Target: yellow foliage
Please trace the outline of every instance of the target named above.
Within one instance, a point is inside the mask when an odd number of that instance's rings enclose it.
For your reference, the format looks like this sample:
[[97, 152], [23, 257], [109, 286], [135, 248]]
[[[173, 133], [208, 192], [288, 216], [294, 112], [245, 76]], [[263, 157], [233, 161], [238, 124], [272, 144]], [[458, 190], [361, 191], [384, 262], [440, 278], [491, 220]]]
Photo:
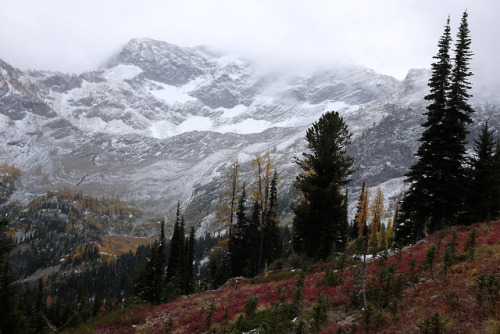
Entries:
[[49, 294], [46, 299], [46, 307], [49, 308], [50, 308], [53, 302], [51, 295]]
[[313, 168], [311, 166], [309, 170], [302, 173], [303, 176], [306, 177], [312, 176], [317, 174]]
[[227, 250], [229, 246], [229, 242], [230, 240], [229, 238], [225, 238], [218, 241], [218, 244], [212, 248], [212, 253], [217, 254], [218, 254]]
[[222, 201], [216, 205], [215, 211], [216, 213], [216, 219], [214, 223], [219, 230], [231, 230], [237, 209], [237, 197], [241, 187], [238, 182], [239, 176], [239, 165], [238, 156], [231, 158], [230, 166], [224, 177], [222, 191]]
[[379, 230], [381, 222], [386, 213], [384, 202], [384, 197], [382, 191], [380, 187], [378, 187], [375, 197], [372, 204], [370, 205], [369, 210], [372, 218], [370, 228], [370, 235], [371, 245], [373, 246], [378, 242], [377, 233]]
[[9, 228], [9, 229], [6, 233], [6, 239], [8, 240], [12, 240], [10, 241], [15, 242], [15, 234], [16, 232], [14, 228]]
[[18, 178], [19, 177], [21, 173], [20, 169], [13, 166], [8, 165], [7, 163], [2, 163], [4, 164], [0, 164], [0, 174], [8, 175], [11, 180], [14, 180]]

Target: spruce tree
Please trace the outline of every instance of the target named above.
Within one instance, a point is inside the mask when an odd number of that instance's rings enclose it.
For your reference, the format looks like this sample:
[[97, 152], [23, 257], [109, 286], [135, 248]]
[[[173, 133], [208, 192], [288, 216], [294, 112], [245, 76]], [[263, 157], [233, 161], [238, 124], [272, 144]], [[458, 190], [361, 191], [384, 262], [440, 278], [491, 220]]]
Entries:
[[468, 193], [468, 199], [467, 203], [469, 213], [467, 221], [473, 223], [496, 218], [498, 214], [498, 190], [500, 182], [498, 178], [499, 173], [496, 152], [496, 148], [499, 142], [494, 140], [494, 131], [490, 130], [487, 122], [485, 122], [478, 139], [474, 141], [474, 155], [471, 159], [470, 164], [471, 182]]
[[332, 111], [326, 113], [306, 131], [306, 138], [308, 151], [303, 154], [303, 159], [295, 159], [302, 171], [301, 175], [297, 176], [293, 186], [300, 191], [302, 198], [301, 202], [292, 208], [295, 214], [293, 222], [294, 234], [294, 250], [314, 258], [325, 258], [330, 255], [333, 249], [343, 250], [345, 246], [347, 229], [347, 221], [345, 215], [345, 196], [344, 189], [350, 180], [349, 178], [352, 173], [353, 158], [347, 155], [345, 149], [350, 143], [351, 134], [343, 120], [337, 112]]

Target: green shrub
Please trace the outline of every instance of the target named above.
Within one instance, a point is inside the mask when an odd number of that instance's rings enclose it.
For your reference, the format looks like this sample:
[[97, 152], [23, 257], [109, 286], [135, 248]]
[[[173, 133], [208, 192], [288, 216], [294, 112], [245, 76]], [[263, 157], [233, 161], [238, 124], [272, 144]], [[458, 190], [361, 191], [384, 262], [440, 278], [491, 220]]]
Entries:
[[254, 315], [257, 309], [258, 304], [258, 300], [257, 297], [251, 297], [247, 302], [245, 305], [245, 314], [248, 316], [250, 316]]
[[417, 324], [417, 328], [419, 329], [421, 334], [437, 334], [444, 333], [448, 331], [452, 328], [452, 324], [450, 320], [443, 317], [437, 312], [436, 312], [426, 319], [421, 323]]
[[483, 275], [479, 275], [477, 279], [477, 290], [476, 299], [483, 312], [493, 313], [496, 311], [500, 298], [500, 276], [490, 275], [487, 276]]

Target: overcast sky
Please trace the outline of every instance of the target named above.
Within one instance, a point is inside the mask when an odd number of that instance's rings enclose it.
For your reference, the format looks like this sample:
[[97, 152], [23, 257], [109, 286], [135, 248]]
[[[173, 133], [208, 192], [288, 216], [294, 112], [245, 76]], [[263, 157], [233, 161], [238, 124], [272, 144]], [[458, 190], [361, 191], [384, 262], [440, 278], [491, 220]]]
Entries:
[[451, 17], [452, 37], [456, 36], [457, 28], [464, 10], [468, 10], [474, 57], [472, 69], [486, 69], [481, 76], [498, 82], [500, 74], [497, 63], [500, 46], [500, 0], [494, 0], [250, 0], [84, 0], [3, 0], [0, 13], [0, 58], [21, 69], [57, 70], [64, 72], [78, 73], [99, 68], [131, 38], [147, 37], [185, 46], [208, 45], [217, 49], [256, 59], [261, 63], [273, 67], [307, 69], [347, 60], [402, 79], [410, 68], [429, 68], [448, 15]]

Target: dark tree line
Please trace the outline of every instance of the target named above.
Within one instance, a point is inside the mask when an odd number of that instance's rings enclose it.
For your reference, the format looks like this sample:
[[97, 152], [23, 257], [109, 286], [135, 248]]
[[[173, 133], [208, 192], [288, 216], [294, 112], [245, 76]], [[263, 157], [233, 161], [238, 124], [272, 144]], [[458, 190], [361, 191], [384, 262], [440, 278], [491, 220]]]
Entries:
[[236, 215], [236, 224], [232, 229], [231, 236], [229, 240], [229, 249], [231, 269], [231, 274], [233, 277], [240, 276], [250, 277], [256, 275], [262, 271], [266, 263], [271, 263], [281, 255], [282, 246], [280, 238], [278, 217], [277, 210], [277, 174], [275, 171], [269, 189], [269, 197], [267, 209], [263, 211], [260, 201], [254, 201], [249, 215], [247, 214], [246, 201], [246, 191], [244, 185], [238, 204]]
[[214, 288], [224, 284], [229, 278], [242, 276], [251, 277], [258, 275], [277, 259], [281, 258], [283, 254], [283, 241], [284, 229], [280, 229], [278, 213], [278, 175], [276, 171], [271, 173], [270, 164], [271, 160], [268, 152], [267, 160], [264, 164], [258, 155], [255, 160], [257, 179], [253, 187], [252, 198], [247, 199], [246, 185], [241, 186], [241, 192], [236, 201], [234, 217], [228, 227], [226, 237], [220, 240], [219, 244], [212, 249], [207, 266], [203, 270], [203, 285]]
[[136, 278], [132, 281], [131, 293], [136, 302], [145, 302], [157, 305], [158, 304], [174, 300], [177, 296], [193, 293], [195, 288], [194, 263], [195, 257], [195, 233], [194, 228], [191, 228], [189, 237], [185, 237], [185, 224], [178, 204], [173, 233], [171, 238], [169, 255], [167, 260], [165, 233], [165, 224], [162, 220], [159, 240], [153, 243], [150, 253], [142, 267], [138, 272]]
[[466, 222], [476, 222], [485, 221], [496, 218], [500, 216], [500, 141], [495, 138], [495, 132], [490, 130], [487, 121], [482, 128], [480, 135], [474, 142], [474, 155], [469, 159], [468, 178], [468, 190], [466, 194], [465, 217]]

